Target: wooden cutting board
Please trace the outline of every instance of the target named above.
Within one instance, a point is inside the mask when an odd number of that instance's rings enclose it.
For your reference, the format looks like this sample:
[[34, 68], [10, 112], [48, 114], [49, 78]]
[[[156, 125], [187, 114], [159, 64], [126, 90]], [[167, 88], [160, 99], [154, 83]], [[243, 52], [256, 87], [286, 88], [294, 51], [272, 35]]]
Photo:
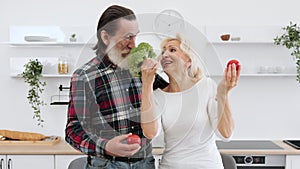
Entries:
[[0, 141], [0, 145], [53, 145], [58, 143], [59, 141], [60, 143], [61, 138], [58, 136], [49, 136], [42, 140], [34, 141], [30, 141], [14, 140], [4, 140]]

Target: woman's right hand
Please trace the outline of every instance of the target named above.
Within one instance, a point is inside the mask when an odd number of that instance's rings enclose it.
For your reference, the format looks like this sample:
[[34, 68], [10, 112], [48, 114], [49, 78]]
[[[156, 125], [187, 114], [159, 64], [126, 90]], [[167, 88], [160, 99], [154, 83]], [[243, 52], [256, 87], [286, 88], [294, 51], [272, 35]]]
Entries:
[[142, 79], [142, 83], [145, 84], [153, 84], [155, 79], [156, 71], [158, 69], [158, 65], [159, 63], [155, 60], [151, 58], [148, 58], [144, 60], [142, 66], [141, 65]]

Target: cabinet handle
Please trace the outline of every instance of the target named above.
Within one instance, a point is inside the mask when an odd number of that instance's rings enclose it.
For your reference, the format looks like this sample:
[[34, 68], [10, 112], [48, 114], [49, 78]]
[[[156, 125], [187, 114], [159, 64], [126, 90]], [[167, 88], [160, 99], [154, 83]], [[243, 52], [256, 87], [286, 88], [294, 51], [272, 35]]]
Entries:
[[12, 160], [10, 158], [8, 161], [8, 169], [12, 169]]
[[0, 169], [5, 169], [3, 168], [4, 164], [4, 159], [2, 157], [0, 164]]

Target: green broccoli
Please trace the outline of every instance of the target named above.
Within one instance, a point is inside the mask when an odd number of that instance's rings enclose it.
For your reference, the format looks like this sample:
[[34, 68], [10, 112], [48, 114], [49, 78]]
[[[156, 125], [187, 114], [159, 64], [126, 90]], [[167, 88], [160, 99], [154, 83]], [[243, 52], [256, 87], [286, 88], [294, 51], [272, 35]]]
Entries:
[[149, 43], [143, 42], [136, 47], [132, 49], [128, 57], [129, 70], [132, 75], [136, 77], [140, 77], [141, 75], [140, 70], [141, 72], [140, 67], [144, 59], [145, 60], [147, 58], [155, 58], [156, 56], [155, 52], [154, 52], [153, 48]]

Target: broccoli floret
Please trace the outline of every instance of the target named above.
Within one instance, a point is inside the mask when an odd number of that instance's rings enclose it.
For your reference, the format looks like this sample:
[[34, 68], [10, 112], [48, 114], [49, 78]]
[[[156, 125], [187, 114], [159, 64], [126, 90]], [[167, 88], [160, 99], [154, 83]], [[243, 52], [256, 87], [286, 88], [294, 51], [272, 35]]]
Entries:
[[154, 52], [153, 48], [149, 43], [143, 42], [136, 47], [132, 49], [128, 57], [129, 69], [130, 73], [134, 76], [136, 77], [140, 77], [141, 75], [140, 70], [141, 72], [140, 67], [144, 59], [145, 60], [147, 58], [155, 58], [156, 56], [155, 52]]

